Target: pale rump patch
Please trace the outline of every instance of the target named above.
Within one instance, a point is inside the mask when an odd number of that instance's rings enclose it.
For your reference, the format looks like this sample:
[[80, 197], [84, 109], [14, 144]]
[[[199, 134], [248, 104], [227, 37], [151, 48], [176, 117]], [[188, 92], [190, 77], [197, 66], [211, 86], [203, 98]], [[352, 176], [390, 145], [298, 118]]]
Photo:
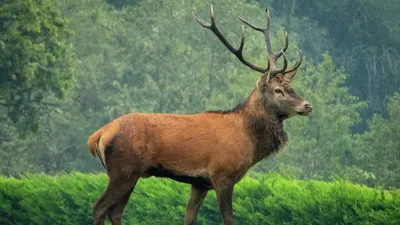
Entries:
[[100, 138], [98, 142], [96, 144], [96, 150], [97, 154], [99, 157], [104, 167], [106, 168], [105, 155], [105, 146], [101, 140], [103, 138]]

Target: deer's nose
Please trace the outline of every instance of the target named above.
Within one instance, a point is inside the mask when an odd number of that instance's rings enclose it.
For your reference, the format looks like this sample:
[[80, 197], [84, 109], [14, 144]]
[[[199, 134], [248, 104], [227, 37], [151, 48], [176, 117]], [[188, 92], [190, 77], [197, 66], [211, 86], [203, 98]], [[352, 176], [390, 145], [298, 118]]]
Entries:
[[311, 104], [307, 102], [304, 106], [306, 107], [304, 108], [311, 109], [312, 109], [312, 105]]

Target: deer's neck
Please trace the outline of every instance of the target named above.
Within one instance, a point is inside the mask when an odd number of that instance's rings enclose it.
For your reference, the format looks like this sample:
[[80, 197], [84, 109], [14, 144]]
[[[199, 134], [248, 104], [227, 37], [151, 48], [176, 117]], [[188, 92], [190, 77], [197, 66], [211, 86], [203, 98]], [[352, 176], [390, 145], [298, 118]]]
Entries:
[[255, 90], [249, 97], [247, 101], [245, 102], [241, 112], [243, 116], [245, 126], [247, 129], [249, 135], [253, 142], [253, 152], [254, 150], [253, 159], [253, 165], [255, 164], [264, 158], [272, 154], [277, 152], [284, 147], [288, 139], [287, 135], [284, 131], [283, 126], [283, 122], [281, 118], [279, 118], [277, 111], [273, 106], [264, 100], [260, 97], [258, 92]]

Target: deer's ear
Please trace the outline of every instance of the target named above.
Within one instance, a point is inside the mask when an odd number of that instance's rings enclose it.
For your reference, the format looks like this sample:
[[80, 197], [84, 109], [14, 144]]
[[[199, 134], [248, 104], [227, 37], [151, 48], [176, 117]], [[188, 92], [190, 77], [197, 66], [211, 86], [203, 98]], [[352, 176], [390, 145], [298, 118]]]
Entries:
[[261, 77], [257, 80], [256, 85], [256, 89], [257, 87], [258, 92], [264, 92], [264, 91], [266, 87], [266, 81], [264, 77], [265, 76]]
[[264, 92], [266, 88], [267, 84], [267, 81], [268, 83], [270, 79], [270, 75], [269, 71], [265, 73], [258, 79], [256, 83], [256, 87], [259, 92]]

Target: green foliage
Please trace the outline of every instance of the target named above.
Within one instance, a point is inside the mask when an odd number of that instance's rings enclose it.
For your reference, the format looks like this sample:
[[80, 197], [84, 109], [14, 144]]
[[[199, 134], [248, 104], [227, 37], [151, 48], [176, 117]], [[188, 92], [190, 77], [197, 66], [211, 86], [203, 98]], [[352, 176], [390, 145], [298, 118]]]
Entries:
[[137, 3], [141, 1], [139, 0], [106, 0], [108, 3], [112, 5], [118, 9], [120, 9], [126, 6], [133, 6], [137, 4]]
[[400, 113], [400, 94], [396, 94], [388, 100], [388, 109], [389, 115], [387, 119], [386, 119], [379, 115], [375, 115], [369, 122], [369, 131], [355, 136], [355, 142], [352, 143], [352, 156], [354, 159], [356, 166], [365, 173], [369, 175], [368, 184], [373, 186], [380, 185], [386, 186], [388, 188], [398, 188], [400, 181], [400, 169], [399, 165], [400, 157], [399, 151], [400, 141], [399, 139], [400, 135], [400, 121], [398, 116]]
[[[343, 181], [336, 181], [332, 183], [327, 183], [315, 181], [306, 181], [290, 180], [274, 174], [258, 176], [257, 178], [246, 178], [236, 186], [234, 194], [235, 223], [240, 224], [364, 224], [396, 224], [400, 218], [400, 193], [396, 191], [383, 191], [353, 184]], [[91, 224], [91, 206], [106, 188], [107, 179], [105, 175], [85, 175], [78, 173], [54, 177], [43, 175], [30, 175], [24, 176], [19, 179], [0, 177], [0, 223], [5, 225], [14, 224]], [[166, 179], [152, 179], [140, 180], [133, 193], [130, 201], [124, 213], [123, 221], [127, 224], [166, 224], [182, 224], [188, 198], [189, 186]], [[210, 191], [200, 210], [197, 224], [220, 224], [220, 218], [214, 192]]]
[[[10, 119], [14, 123], [18, 123], [19, 130], [36, 130], [41, 112], [53, 106], [52, 98], [62, 98], [68, 88], [72, 87], [72, 80], [74, 72], [74, 59], [72, 50], [73, 46], [65, 39], [69, 34], [67, 27], [67, 20], [59, 16], [58, 12], [54, 7], [51, 0], [4, 0], [0, 6], [0, 110], [2, 120]], [[3, 137], [5, 132], [1, 131], [0, 134]]]

